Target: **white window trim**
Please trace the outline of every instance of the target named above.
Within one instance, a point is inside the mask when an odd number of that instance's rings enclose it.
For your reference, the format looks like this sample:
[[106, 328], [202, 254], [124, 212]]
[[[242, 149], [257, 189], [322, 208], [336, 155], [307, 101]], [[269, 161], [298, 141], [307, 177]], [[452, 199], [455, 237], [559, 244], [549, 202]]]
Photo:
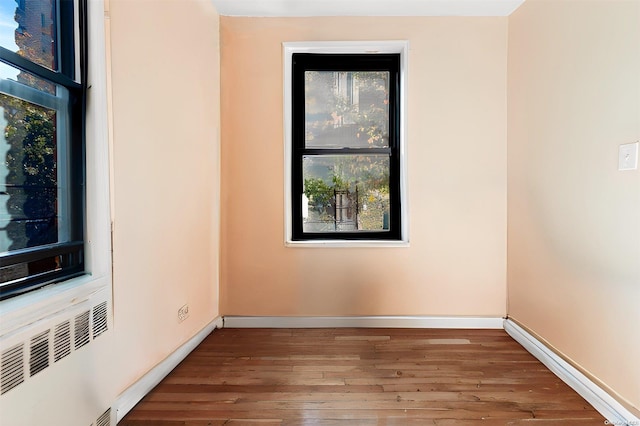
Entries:
[[[112, 310], [111, 235], [109, 138], [108, 102], [105, 26], [105, 10], [103, 0], [87, 0], [89, 68], [86, 119], [86, 166], [86, 200], [84, 250], [86, 274], [57, 284], [44, 287], [0, 302], [0, 337], [7, 336], [22, 328], [61, 312], [90, 298], [96, 294], [107, 294], [108, 304]], [[113, 315], [107, 316], [112, 321]]]
[[[284, 72], [284, 117], [285, 167], [284, 179], [285, 209], [285, 246], [290, 247], [409, 247], [409, 212], [407, 182], [407, 112], [407, 89], [408, 57], [409, 45], [408, 41], [343, 41], [321, 42], [283, 42]], [[292, 218], [291, 165], [293, 152], [292, 125], [292, 57], [294, 53], [362, 54], [369, 53], [400, 53], [400, 95], [401, 99], [400, 110], [400, 188], [401, 210], [401, 240], [318, 240], [292, 241]]]

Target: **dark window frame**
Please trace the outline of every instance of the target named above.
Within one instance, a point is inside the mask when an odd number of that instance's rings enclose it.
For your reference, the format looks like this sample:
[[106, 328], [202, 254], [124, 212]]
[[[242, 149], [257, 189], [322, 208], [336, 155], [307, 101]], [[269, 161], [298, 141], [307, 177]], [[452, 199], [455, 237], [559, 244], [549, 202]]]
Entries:
[[[401, 179], [401, 141], [400, 137], [401, 127], [401, 53], [357, 53], [353, 54], [331, 53], [292, 53], [292, 103], [291, 116], [292, 130], [291, 181], [291, 198], [292, 241], [336, 240], [341, 241], [403, 241], [402, 228]], [[302, 212], [303, 176], [303, 157], [313, 155], [357, 155], [360, 154], [388, 154], [390, 159], [389, 182], [389, 202], [390, 206], [389, 229], [384, 231], [366, 231], [304, 232]], [[386, 71], [390, 72], [389, 99], [389, 148], [367, 148], [313, 149], [305, 147], [305, 118], [304, 75], [305, 71]]]
[[[80, 0], [77, 4], [77, 14], [78, 22], [76, 23], [76, 7], [73, 0], [59, 0], [55, 3], [57, 26], [54, 30], [57, 38], [58, 52], [58, 71], [53, 71], [34, 62], [12, 51], [0, 46], [0, 61], [16, 68], [30, 73], [39, 78], [61, 86], [67, 89], [69, 94], [68, 109], [69, 125], [67, 129], [69, 136], [68, 150], [70, 154], [68, 168], [68, 181], [70, 202], [69, 221], [69, 237], [67, 241], [10, 251], [0, 255], [0, 268], [26, 263], [30, 269], [29, 276], [6, 282], [0, 282], [0, 300], [16, 296], [56, 283], [85, 274], [84, 249], [85, 208], [86, 203], [85, 184], [85, 132], [87, 77], [87, 0]], [[31, 272], [31, 266], [43, 261], [57, 261], [60, 267], [40, 269], [36, 266]], [[76, 63], [80, 71], [80, 75], [76, 76]], [[79, 47], [80, 56], [76, 56], [76, 47]], [[78, 38], [76, 41], [76, 26], [78, 30]]]

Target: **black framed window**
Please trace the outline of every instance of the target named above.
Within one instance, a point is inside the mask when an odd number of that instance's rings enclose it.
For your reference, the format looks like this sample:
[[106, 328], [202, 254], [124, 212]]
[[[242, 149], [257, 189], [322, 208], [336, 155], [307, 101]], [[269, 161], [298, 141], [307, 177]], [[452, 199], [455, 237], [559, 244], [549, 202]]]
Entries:
[[19, 0], [10, 8], [0, 8], [0, 18], [5, 24], [0, 29], [0, 130], [0, 232], [0, 300], [84, 273], [84, 150], [86, 26], [85, 1], [61, 0]]
[[293, 53], [292, 58], [292, 153], [291, 176], [292, 240], [401, 240], [400, 151], [400, 54], [335, 54]]

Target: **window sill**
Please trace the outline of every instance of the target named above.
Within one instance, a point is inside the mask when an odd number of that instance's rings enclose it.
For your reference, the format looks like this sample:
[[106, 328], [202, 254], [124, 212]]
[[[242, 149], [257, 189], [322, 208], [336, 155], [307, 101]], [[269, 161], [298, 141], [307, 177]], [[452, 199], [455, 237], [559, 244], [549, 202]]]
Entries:
[[0, 302], [0, 316], [2, 320], [0, 324], [0, 336], [4, 336], [24, 327], [61, 312], [87, 300], [97, 293], [109, 287], [109, 277], [97, 277], [87, 274], [69, 280], [5, 300]]
[[316, 248], [400, 248], [409, 247], [409, 241], [371, 240], [318, 240], [296, 241], [291, 241], [289, 240], [285, 242], [285, 247]]

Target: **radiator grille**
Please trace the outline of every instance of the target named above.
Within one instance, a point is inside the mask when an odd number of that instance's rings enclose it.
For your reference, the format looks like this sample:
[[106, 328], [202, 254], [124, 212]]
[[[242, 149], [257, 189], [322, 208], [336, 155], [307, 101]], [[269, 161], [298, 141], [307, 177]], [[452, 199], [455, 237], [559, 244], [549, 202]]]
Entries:
[[108, 330], [108, 302], [102, 302], [89, 309], [79, 308], [68, 313], [67, 319], [60, 315], [55, 319], [49, 319], [39, 327], [29, 327], [19, 334], [14, 334], [9, 337], [3, 336], [0, 341], [1, 346], [0, 385], [0, 394], [4, 394], [13, 389], [33, 376], [47, 369], [52, 365], [70, 355], [76, 350], [88, 344], [94, 339]]
[[24, 381], [24, 344], [20, 343], [2, 352], [0, 369], [1, 375], [0, 394], [4, 394]]
[[33, 376], [49, 366], [49, 339], [50, 329], [43, 332], [32, 337], [30, 347], [30, 376]]
[[108, 330], [107, 311], [107, 303], [106, 301], [93, 308], [93, 335], [94, 339], [104, 332]]
[[65, 357], [71, 353], [71, 330], [70, 321], [66, 321], [55, 326], [54, 337], [54, 363]]
[[96, 422], [96, 426], [110, 426], [111, 410], [109, 409], [103, 413], [97, 420]]
[[89, 319], [89, 311], [87, 311], [75, 317], [75, 348], [76, 350], [87, 344], [90, 340]]

